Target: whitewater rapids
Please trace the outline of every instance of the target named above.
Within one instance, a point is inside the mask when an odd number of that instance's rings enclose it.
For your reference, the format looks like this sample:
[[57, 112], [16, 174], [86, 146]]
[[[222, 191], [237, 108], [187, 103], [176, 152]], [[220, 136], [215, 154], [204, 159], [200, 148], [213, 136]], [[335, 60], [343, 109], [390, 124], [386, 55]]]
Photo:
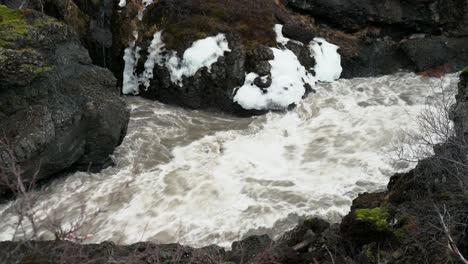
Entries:
[[[393, 160], [391, 154], [405, 133], [417, 129], [414, 118], [429, 103], [441, 96], [443, 90], [455, 92], [457, 75], [449, 75], [442, 79], [420, 77], [413, 74], [397, 74], [375, 78], [361, 78], [317, 85], [316, 93], [311, 95], [294, 110], [287, 113], [271, 113], [265, 116], [241, 119], [223, 115], [182, 109], [135, 97], [126, 98], [132, 110], [127, 138], [112, 156], [117, 165], [96, 174], [80, 172], [56, 180], [44, 190], [38, 192], [34, 210], [44, 239], [54, 238], [45, 230], [50, 218], [60, 222], [65, 229], [76, 223], [81, 227], [78, 231], [86, 244], [109, 240], [123, 244], [145, 241], [161, 243], [179, 242], [194, 246], [213, 244], [229, 247], [232, 242], [248, 235], [267, 233], [274, 237], [293, 227], [301, 216], [320, 216], [335, 222], [349, 211], [352, 200], [361, 192], [383, 190], [390, 176], [396, 172], [410, 170], [415, 164]], [[12, 240], [17, 219], [12, 202], [0, 206], [0, 240]]]

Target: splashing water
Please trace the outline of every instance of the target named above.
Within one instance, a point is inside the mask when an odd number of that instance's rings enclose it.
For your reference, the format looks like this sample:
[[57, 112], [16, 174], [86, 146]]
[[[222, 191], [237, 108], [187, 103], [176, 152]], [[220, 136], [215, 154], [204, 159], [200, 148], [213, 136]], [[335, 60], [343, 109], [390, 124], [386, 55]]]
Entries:
[[[35, 207], [39, 221], [52, 216], [67, 224], [79, 220], [82, 206], [86, 206], [85, 221], [79, 232], [88, 238], [85, 242], [98, 242], [110, 240], [120, 243], [130, 243], [145, 240], [163, 243], [178, 242], [199, 246], [215, 243], [228, 247], [231, 242], [249, 234], [266, 233], [275, 236], [294, 226], [301, 215], [320, 216], [336, 222], [349, 210], [352, 200], [361, 192], [383, 189], [394, 172], [411, 169], [414, 164], [393, 161], [387, 155], [393, 144], [397, 144], [403, 130], [416, 129], [412, 118], [423, 108], [425, 103], [439, 96], [441, 88], [455, 90], [457, 75], [449, 75], [443, 80], [419, 77], [413, 74], [398, 74], [384, 77], [345, 80], [317, 86], [317, 93], [310, 96], [294, 110], [285, 114], [273, 113], [260, 117], [241, 119], [217, 114], [185, 110], [138, 98], [128, 98], [132, 113], [128, 136], [114, 154], [116, 166], [95, 174], [79, 172], [57, 180], [39, 194]], [[0, 240], [12, 239], [16, 219], [13, 208], [15, 201], [0, 206]], [[52, 238], [43, 232], [44, 238]]]

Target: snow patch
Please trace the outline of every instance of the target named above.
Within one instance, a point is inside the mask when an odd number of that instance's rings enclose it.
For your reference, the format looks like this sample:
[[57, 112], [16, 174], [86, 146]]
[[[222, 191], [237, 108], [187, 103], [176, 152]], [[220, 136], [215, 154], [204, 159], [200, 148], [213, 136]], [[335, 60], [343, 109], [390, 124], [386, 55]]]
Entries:
[[314, 85], [316, 81], [300, 63], [298, 59], [294, 53], [287, 49], [281, 50], [276, 48], [272, 48], [274, 55], [274, 59], [268, 62], [273, 66], [271, 70], [272, 82], [271, 86], [263, 90], [254, 84], [254, 80], [259, 76], [255, 73], [251, 73], [247, 74], [245, 82], [243, 86], [237, 89], [234, 99], [241, 107], [247, 110], [273, 110], [286, 109], [289, 105], [301, 101], [306, 91], [304, 85], [307, 84]]
[[143, 18], [144, 12], [148, 6], [152, 4], [153, 2], [153, 0], [142, 0], [143, 7], [140, 11], [139, 9], [138, 15], [138, 19], [141, 21]]
[[314, 56], [316, 64], [314, 69], [316, 73], [316, 77], [319, 81], [328, 82], [332, 82], [340, 78], [342, 71], [340, 54], [336, 51], [340, 48], [339, 47], [326, 41], [325, 39], [316, 37], [309, 45], [309, 48]]
[[199, 40], [194, 42], [191, 47], [186, 50], [183, 55], [182, 60], [177, 56], [176, 52], [172, 52], [165, 64], [171, 74], [171, 81], [181, 86], [183, 76], [189, 77], [194, 75], [200, 68], [207, 67], [210, 72], [211, 65], [217, 61], [219, 57], [223, 56], [225, 52], [230, 52], [227, 39], [226, 39], [225, 35], [220, 33], [218, 35]]
[[281, 44], [285, 45], [291, 40], [288, 38], [284, 37], [283, 32], [282, 34], [283, 25], [279, 24], [277, 24], [274, 26], [274, 30], [276, 34], [276, 42]]

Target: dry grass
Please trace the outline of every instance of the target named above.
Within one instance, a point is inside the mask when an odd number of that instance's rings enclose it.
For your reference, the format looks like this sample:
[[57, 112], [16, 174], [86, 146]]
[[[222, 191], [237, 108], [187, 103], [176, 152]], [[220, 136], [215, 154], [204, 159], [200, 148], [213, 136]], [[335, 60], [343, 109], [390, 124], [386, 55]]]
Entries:
[[185, 49], [195, 40], [219, 33], [219, 32], [228, 33], [234, 32], [240, 35], [244, 44], [249, 48], [259, 44], [270, 45], [275, 45], [275, 35], [273, 28], [276, 21], [275, 14], [278, 10], [279, 6], [272, 0], [162, 0], [147, 9], [145, 20], [145, 24], [150, 25], [156, 25], [160, 28], [164, 29], [164, 36], [167, 48], [171, 49], [180, 50]]

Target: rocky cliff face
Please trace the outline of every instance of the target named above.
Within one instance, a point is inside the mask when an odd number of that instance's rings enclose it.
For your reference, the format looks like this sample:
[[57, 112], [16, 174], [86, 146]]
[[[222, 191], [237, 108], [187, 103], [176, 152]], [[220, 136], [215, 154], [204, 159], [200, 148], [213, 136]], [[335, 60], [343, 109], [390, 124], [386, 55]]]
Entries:
[[288, 0], [288, 4], [293, 7], [310, 13], [318, 18], [332, 22], [336, 26], [342, 28], [348, 31], [358, 31], [368, 26], [380, 24], [391, 27], [399, 27], [403, 30], [407, 30], [424, 33], [440, 33], [444, 30], [447, 34], [454, 35], [468, 34], [466, 26], [468, 22], [466, 15], [467, 2], [463, 0], [450, 0], [446, 1], [436, 0], [416, 0], [398, 1], [394, 0], [379, 2], [370, 0], [358, 1], [360, 2], [341, 0], [336, 1], [316, 0]]
[[[110, 162], [109, 155], [125, 136], [129, 113], [116, 88], [116, 80], [110, 71], [93, 65], [86, 50], [80, 45], [78, 35], [67, 26], [51, 18], [31, 10], [12, 10], [0, 4], [0, 132], [1, 136], [0, 157], [0, 168], [12, 179], [11, 170], [15, 167], [21, 169], [24, 182], [31, 182], [34, 177], [37, 182], [48, 178], [52, 175], [70, 167], [85, 169], [101, 168]], [[4, 182], [0, 187], [0, 193], [4, 193], [6, 189]]]

